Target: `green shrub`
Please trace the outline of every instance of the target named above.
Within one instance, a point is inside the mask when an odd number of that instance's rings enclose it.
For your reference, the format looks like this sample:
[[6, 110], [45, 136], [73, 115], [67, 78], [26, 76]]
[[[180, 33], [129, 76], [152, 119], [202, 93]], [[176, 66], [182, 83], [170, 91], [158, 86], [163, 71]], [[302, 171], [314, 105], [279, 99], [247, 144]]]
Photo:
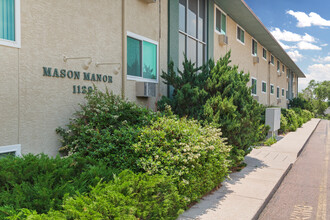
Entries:
[[90, 193], [66, 198], [63, 205], [63, 211], [52, 211], [46, 215], [38, 215], [35, 211], [24, 210], [11, 219], [23, 219], [27, 218], [32, 220], [43, 219], [132, 219], [175, 219], [182, 211], [183, 206], [182, 197], [178, 195], [178, 189], [174, 186], [172, 178], [162, 175], [135, 174], [130, 171], [124, 171], [112, 181], [108, 183], [101, 183], [92, 189]]
[[224, 144], [224, 140], [220, 138], [221, 134], [220, 130], [209, 126], [202, 127], [197, 121], [191, 120], [184, 118], [178, 119], [172, 115], [167, 117], [161, 117], [150, 126], [143, 129], [139, 137], [139, 142], [135, 145], [136, 151], [139, 155], [138, 164], [143, 170], [149, 174], [159, 174], [170, 175], [176, 177], [176, 181], [180, 194], [186, 196], [187, 204], [198, 199], [221, 183], [228, 173], [228, 166], [229, 162], [227, 159], [229, 155], [230, 147]]
[[183, 64], [183, 72], [179, 71], [175, 72], [172, 63], [169, 67], [169, 73], [163, 73], [162, 77], [168, 85], [172, 85], [174, 89], [173, 96], [171, 99], [165, 97], [157, 104], [160, 110], [164, 109], [165, 104], [171, 105], [174, 113], [178, 115], [205, 121], [213, 124], [222, 130], [223, 136], [227, 138], [228, 143], [233, 146], [231, 153], [231, 159], [236, 163], [240, 162], [246, 154], [250, 152], [252, 145], [264, 138], [268, 131], [268, 127], [263, 126], [262, 119], [263, 107], [254, 100], [251, 95], [251, 88], [247, 87], [249, 80], [249, 75], [239, 71], [237, 66], [230, 66], [230, 51], [215, 64], [211, 59], [207, 64], [200, 68], [194, 68], [194, 64], [186, 60]]
[[40, 213], [44, 213], [52, 209], [61, 209], [62, 200], [65, 194], [73, 195], [77, 192], [88, 192], [91, 186], [96, 185], [101, 179], [108, 180], [112, 179], [113, 174], [119, 172], [107, 167], [105, 164], [89, 161], [83, 158], [59, 158], [61, 157], [51, 158], [43, 154], [34, 156], [30, 154], [22, 157], [8, 157], [0, 159], [0, 219], [15, 212], [17, 209], [26, 208], [36, 210]]
[[86, 95], [87, 104], [80, 105], [81, 109], [74, 114], [74, 117], [67, 126], [67, 129], [62, 128], [58, 128], [57, 131], [62, 137], [62, 147], [59, 151], [68, 156], [75, 152], [84, 157], [91, 157], [95, 160], [100, 159], [107, 162], [109, 166], [123, 170], [134, 166], [136, 158], [131, 147], [136, 141], [140, 128], [150, 124], [152, 120], [156, 118], [157, 114], [133, 103], [122, 99], [118, 96], [111, 94], [107, 91], [104, 93], [95, 88], [94, 91]]
[[252, 145], [261, 140], [260, 134], [266, 135], [267, 133], [262, 125], [262, 116], [264, 109], [251, 95], [251, 88], [247, 87], [247, 85], [250, 80], [249, 75], [238, 71], [238, 66], [230, 66], [230, 53], [219, 60], [215, 66], [211, 71], [210, 76], [207, 81], [207, 90], [210, 94], [211, 98], [207, 100], [205, 107], [204, 113], [206, 121], [217, 124], [221, 128], [224, 137], [228, 138], [228, 143], [233, 146], [235, 151], [244, 151], [245, 154], [249, 153]]
[[284, 134], [288, 132], [289, 131], [289, 127], [288, 122], [284, 114], [281, 114], [280, 125], [279, 133]]
[[264, 142], [264, 145], [269, 146], [270, 146], [276, 143], [277, 141], [276, 137], [274, 136], [273, 136], [269, 138]]
[[297, 115], [294, 110], [290, 109], [282, 109], [282, 114], [286, 117], [288, 124], [289, 131], [296, 131], [299, 126], [298, 118]]

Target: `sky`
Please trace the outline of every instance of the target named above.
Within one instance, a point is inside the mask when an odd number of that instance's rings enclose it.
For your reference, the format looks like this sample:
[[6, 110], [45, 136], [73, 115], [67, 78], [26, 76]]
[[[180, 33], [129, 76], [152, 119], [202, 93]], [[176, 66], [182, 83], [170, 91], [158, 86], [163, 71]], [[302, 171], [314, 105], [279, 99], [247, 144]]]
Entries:
[[254, 12], [273, 35], [279, 42], [292, 59], [303, 72], [307, 78], [299, 78], [298, 90], [300, 91], [307, 87], [309, 81], [313, 79], [319, 81], [330, 80], [330, 0], [275, 0], [244, 0], [247, 4]]

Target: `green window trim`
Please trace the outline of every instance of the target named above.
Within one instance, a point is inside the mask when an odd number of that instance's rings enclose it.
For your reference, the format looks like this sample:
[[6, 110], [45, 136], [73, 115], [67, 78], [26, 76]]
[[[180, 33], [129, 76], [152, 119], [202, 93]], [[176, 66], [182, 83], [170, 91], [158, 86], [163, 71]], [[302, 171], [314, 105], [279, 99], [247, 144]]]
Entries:
[[252, 54], [253, 56], [257, 56], [258, 52], [257, 53], [258, 49], [257, 51], [258, 45], [257, 40], [256, 42], [253, 38], [252, 40]]
[[158, 82], [158, 42], [143, 37], [127, 31], [127, 78], [133, 80], [149, 82]]
[[251, 78], [251, 84], [252, 88], [251, 92], [253, 95], [257, 95], [257, 79], [253, 78]]
[[215, 24], [216, 24], [215, 30], [222, 34], [226, 34], [227, 30], [226, 32], [227, 22], [227, 18], [226, 14], [222, 12], [219, 8], [216, 7], [216, 20]]
[[237, 27], [237, 40], [244, 44], [245, 44], [245, 31], [241, 28], [238, 26]]
[[267, 92], [267, 83], [263, 81], [262, 84], [262, 92], [265, 93]]
[[263, 57], [266, 61], [267, 59], [267, 51], [264, 47], [263, 49]]
[[270, 86], [270, 94], [274, 94], [274, 85], [272, 83]]

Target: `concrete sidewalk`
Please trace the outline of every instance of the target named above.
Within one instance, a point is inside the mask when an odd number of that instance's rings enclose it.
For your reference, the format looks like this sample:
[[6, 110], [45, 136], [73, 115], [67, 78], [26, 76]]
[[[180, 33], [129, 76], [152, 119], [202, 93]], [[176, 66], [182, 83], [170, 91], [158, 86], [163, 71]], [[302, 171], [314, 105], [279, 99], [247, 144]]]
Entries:
[[242, 171], [232, 174], [222, 183], [222, 187], [213, 193], [201, 199], [201, 201], [179, 216], [179, 220], [199, 219], [212, 220], [243, 220], [256, 219], [264, 207], [270, 199], [297, 158], [311, 135], [320, 121], [319, 119], [312, 119], [295, 132], [291, 132], [278, 142], [270, 147], [263, 147], [259, 149], [254, 149], [249, 155], [244, 158], [247, 165]]

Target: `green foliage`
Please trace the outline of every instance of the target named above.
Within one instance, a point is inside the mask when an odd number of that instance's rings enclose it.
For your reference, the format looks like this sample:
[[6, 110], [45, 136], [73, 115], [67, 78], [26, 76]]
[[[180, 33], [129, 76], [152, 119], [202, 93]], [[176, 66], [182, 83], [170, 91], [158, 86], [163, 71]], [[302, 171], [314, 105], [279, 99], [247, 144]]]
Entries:
[[313, 106], [311, 102], [306, 99], [301, 95], [299, 93], [298, 97], [291, 99], [289, 103], [290, 108], [296, 108], [305, 109], [311, 111], [313, 111]]
[[237, 66], [230, 66], [230, 51], [215, 64], [211, 59], [205, 66], [198, 68], [194, 68], [194, 64], [186, 59], [183, 63], [183, 72], [179, 71], [174, 71], [173, 63], [170, 64], [168, 73], [163, 72], [162, 76], [166, 84], [172, 85], [174, 89], [173, 98], [171, 99], [164, 97], [158, 104], [158, 109], [163, 110], [166, 104], [171, 106], [175, 114], [205, 121], [205, 123], [211, 123], [222, 130], [223, 136], [227, 138], [228, 143], [233, 146], [231, 153], [231, 158], [235, 163], [241, 161], [246, 154], [251, 150], [250, 146], [264, 138], [268, 131], [268, 127], [263, 126], [262, 119], [263, 107], [254, 100], [251, 95], [251, 88], [247, 87], [249, 80], [249, 75], [239, 71]]
[[[25, 210], [10, 219], [29, 219], [33, 220], [50, 219], [100, 219], [175, 219], [182, 211], [183, 205], [182, 198], [179, 194], [177, 188], [174, 186], [172, 178], [162, 175], [135, 174], [128, 170], [123, 172], [108, 183], [101, 183], [92, 189], [90, 193], [86, 194], [82, 194], [72, 197], [67, 197], [64, 202], [62, 211], [52, 211], [45, 215], [39, 215], [35, 212], [29, 210]], [[22, 217], [16, 217], [20, 215]]]
[[[289, 131], [289, 127], [288, 122], [284, 114], [282, 113], [281, 116], [280, 122], [280, 126], [279, 133], [284, 134], [288, 132]], [[283, 110], [281, 111], [283, 112]]]
[[252, 145], [260, 140], [260, 134], [266, 134], [259, 131], [265, 131], [265, 129], [260, 126], [264, 109], [251, 95], [251, 88], [247, 87], [249, 80], [249, 74], [245, 74], [242, 72], [238, 72], [238, 66], [230, 66], [230, 53], [227, 53], [224, 57], [219, 60], [216, 65], [211, 71], [210, 76], [207, 81], [207, 90], [210, 94], [211, 98], [207, 100], [204, 111], [205, 119], [210, 123], [214, 123], [220, 127], [223, 133], [223, 136], [228, 139], [228, 143], [238, 150], [243, 150], [246, 154], [250, 152]]
[[75, 113], [75, 117], [71, 119], [69, 124], [67, 125], [67, 129], [58, 127], [57, 131], [62, 137], [62, 147], [59, 151], [66, 155], [78, 154], [84, 157], [91, 157], [95, 160], [101, 160], [106, 161], [109, 166], [123, 170], [124, 169], [134, 167], [136, 158], [135, 159], [134, 151], [131, 147], [135, 142], [141, 127], [148, 125], [156, 118], [157, 114], [151, 111], [137, 105], [131, 102], [126, 101], [115, 95], [107, 91], [104, 93], [94, 88], [94, 91], [86, 95], [87, 104], [80, 105], [81, 109]]
[[318, 117], [321, 117], [325, 115], [325, 110], [329, 107], [330, 99], [330, 81], [316, 82], [315, 80], [311, 80], [308, 85], [308, 87], [303, 90], [300, 96], [307, 100], [312, 105], [313, 109], [304, 108], [317, 114]]
[[175, 73], [173, 60], [170, 62], [168, 68], [168, 73], [163, 71], [161, 76], [164, 80], [164, 83], [170, 85], [174, 88], [173, 97], [172, 99], [163, 96], [161, 100], [157, 104], [159, 110], [165, 110], [165, 105], [170, 105], [175, 114], [179, 115], [181, 117], [185, 116], [197, 119], [201, 119], [205, 102], [209, 95], [205, 89], [206, 84], [205, 83], [209, 76], [210, 69], [212, 69], [215, 63], [209, 60], [208, 65], [204, 65], [203, 67], [196, 68], [194, 63], [190, 61], [189, 62], [185, 56], [185, 60], [183, 63], [183, 72], [178, 69]]
[[276, 143], [277, 141], [276, 137], [274, 136], [273, 136], [269, 138], [264, 142], [264, 145], [269, 146], [270, 146]]
[[299, 126], [298, 117], [294, 110], [290, 109], [281, 109], [282, 113], [286, 119], [288, 123], [288, 130], [291, 131], [296, 131]]
[[161, 174], [175, 176], [175, 183], [178, 187], [180, 194], [185, 196], [187, 204], [198, 199], [205, 194], [220, 184], [228, 173], [228, 168], [229, 162], [227, 159], [229, 155], [230, 147], [224, 144], [224, 140], [220, 138], [221, 134], [220, 130], [216, 128], [208, 126], [203, 127], [196, 121], [183, 118], [179, 119], [174, 116], [170, 117], [161, 117], [149, 127], [145, 127], [142, 131], [139, 137], [139, 142], [135, 145], [136, 151], [139, 155], [138, 164], [143, 170], [149, 174]]
[[36, 210], [40, 213], [44, 213], [52, 209], [61, 209], [62, 200], [65, 194], [73, 195], [77, 192], [89, 192], [90, 186], [94, 186], [99, 182], [102, 177], [105, 180], [110, 180], [114, 174], [119, 172], [112, 169], [101, 163], [93, 161], [89, 161], [84, 158], [62, 158], [58, 157], [54, 158], [50, 158], [43, 154], [35, 155], [28, 154], [21, 158], [17, 157], [8, 157], [0, 159], [0, 220], [8, 215], [12, 215], [17, 209], [26, 208]]

